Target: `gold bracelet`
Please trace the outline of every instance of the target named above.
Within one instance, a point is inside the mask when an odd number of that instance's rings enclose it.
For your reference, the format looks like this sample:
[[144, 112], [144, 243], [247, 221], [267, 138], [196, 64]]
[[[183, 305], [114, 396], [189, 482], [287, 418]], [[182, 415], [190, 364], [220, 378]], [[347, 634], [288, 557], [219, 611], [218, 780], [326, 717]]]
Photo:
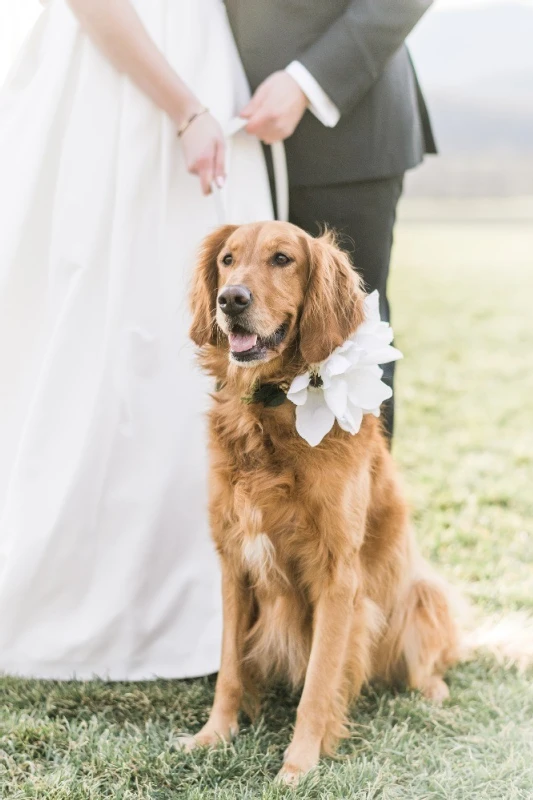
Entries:
[[207, 107], [203, 107], [202, 109], [192, 114], [189, 118], [178, 130], [177, 135], [180, 139], [186, 131], [195, 120], [202, 115], [209, 112], [209, 110]]

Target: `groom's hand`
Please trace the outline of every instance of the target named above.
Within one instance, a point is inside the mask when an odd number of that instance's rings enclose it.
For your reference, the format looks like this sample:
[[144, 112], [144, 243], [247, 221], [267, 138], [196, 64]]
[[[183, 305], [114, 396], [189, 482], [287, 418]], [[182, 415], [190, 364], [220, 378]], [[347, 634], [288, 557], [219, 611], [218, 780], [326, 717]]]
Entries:
[[246, 128], [247, 132], [256, 136], [268, 145], [283, 140], [292, 135], [305, 112], [308, 104], [308, 99], [296, 81], [286, 71], [279, 71], [269, 76], [257, 89], [249, 103], [241, 112], [240, 116], [249, 120]]

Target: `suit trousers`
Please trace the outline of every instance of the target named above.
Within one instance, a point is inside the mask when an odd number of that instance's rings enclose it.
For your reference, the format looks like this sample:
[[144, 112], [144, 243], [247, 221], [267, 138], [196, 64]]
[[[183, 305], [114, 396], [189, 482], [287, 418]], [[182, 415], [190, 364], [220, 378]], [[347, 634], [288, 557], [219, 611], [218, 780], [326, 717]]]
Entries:
[[[315, 186], [291, 186], [289, 202], [290, 207], [289, 220], [313, 235], [317, 235], [325, 225], [338, 231], [340, 246], [348, 252], [356, 269], [362, 277], [367, 292], [379, 290], [381, 318], [390, 322], [390, 309], [387, 287], [397, 205], [402, 193], [403, 179], [402, 175], [352, 183]], [[382, 407], [383, 424], [386, 435], [391, 439], [394, 425], [394, 397]], [[394, 363], [384, 366], [383, 380], [392, 388], [394, 379]]]

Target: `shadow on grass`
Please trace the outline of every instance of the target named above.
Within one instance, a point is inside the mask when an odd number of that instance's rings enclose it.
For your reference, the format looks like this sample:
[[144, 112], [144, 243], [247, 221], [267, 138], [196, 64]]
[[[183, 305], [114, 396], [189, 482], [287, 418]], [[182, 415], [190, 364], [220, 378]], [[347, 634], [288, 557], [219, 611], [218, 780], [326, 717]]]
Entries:
[[[30, 712], [41, 719], [85, 722], [96, 717], [99, 722], [121, 727], [127, 724], [141, 727], [147, 724], [174, 726], [181, 730], [194, 731], [207, 717], [213, 699], [216, 674], [204, 678], [185, 680], [163, 680], [129, 683], [108, 683], [98, 680], [87, 682], [54, 682], [4, 678], [0, 678], [0, 705], [15, 713]], [[247, 731], [259, 726], [266, 732], [285, 731], [293, 725], [300, 694], [277, 682], [264, 692], [260, 715], [252, 722], [245, 714], [241, 715], [241, 726]], [[410, 697], [407, 693], [381, 687], [367, 687], [352, 709], [351, 716], [354, 732], [381, 711], [395, 699]]]
[[[89, 797], [164, 800], [176, 797], [194, 800], [261, 798], [267, 800], [290, 796], [272, 783], [291, 737], [299, 696], [280, 684], [266, 691], [261, 714], [253, 724], [243, 715], [240, 735], [230, 745], [184, 753], [173, 746], [178, 732], [198, 730], [207, 717], [213, 696], [215, 677], [194, 680], [135, 683], [54, 683], [9, 679], [0, 679], [0, 704], [3, 720], [0, 747], [4, 752], [13, 791], [24, 785], [31, 767], [32, 781], [41, 780], [39, 799], [63, 800], [63, 795], [44, 792], [44, 783], [63, 769], [68, 776], [70, 791], [88, 783], [99, 788]], [[509, 716], [529, 715], [533, 694], [525, 703], [523, 678], [486, 661], [458, 667], [449, 674], [451, 701], [437, 709], [415, 694], [370, 687], [363, 692], [351, 714], [350, 738], [342, 742], [336, 759], [323, 759], [320, 769], [305, 780], [295, 797], [346, 797], [346, 789], [354, 780], [363, 787], [368, 780], [389, 780], [398, 773], [405, 773], [405, 781], [416, 775], [420, 758], [443, 765], [459, 745], [469, 750], [478, 747], [480, 763], [493, 757], [486, 750], [502, 730], [509, 731], [511, 744], [520, 743], [522, 734], [509, 730]], [[86, 794], [65, 794], [75, 800], [85, 800]]]

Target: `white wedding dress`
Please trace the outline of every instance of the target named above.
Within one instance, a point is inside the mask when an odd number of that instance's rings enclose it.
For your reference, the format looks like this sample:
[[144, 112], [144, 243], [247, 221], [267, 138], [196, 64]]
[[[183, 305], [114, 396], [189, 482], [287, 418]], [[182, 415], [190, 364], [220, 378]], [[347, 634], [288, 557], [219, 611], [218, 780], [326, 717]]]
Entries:
[[[210, 384], [196, 366], [188, 336], [187, 298], [196, 247], [217, 221], [214, 198], [202, 198], [198, 179], [187, 174], [173, 124], [99, 53], [85, 35], [64, 0], [52, 0], [38, 20], [0, 96], [0, 673], [59, 679], [100, 677], [113, 680], [190, 677], [218, 669], [221, 626], [218, 565], [208, 531], [206, 508], [207, 461], [204, 418]], [[248, 91], [221, 0], [134, 0], [134, 5], [154, 40], [180, 75], [223, 124], [230, 120], [246, 100]], [[231, 222], [251, 221], [272, 216], [267, 179], [259, 142], [240, 133], [231, 144], [226, 205]]]

